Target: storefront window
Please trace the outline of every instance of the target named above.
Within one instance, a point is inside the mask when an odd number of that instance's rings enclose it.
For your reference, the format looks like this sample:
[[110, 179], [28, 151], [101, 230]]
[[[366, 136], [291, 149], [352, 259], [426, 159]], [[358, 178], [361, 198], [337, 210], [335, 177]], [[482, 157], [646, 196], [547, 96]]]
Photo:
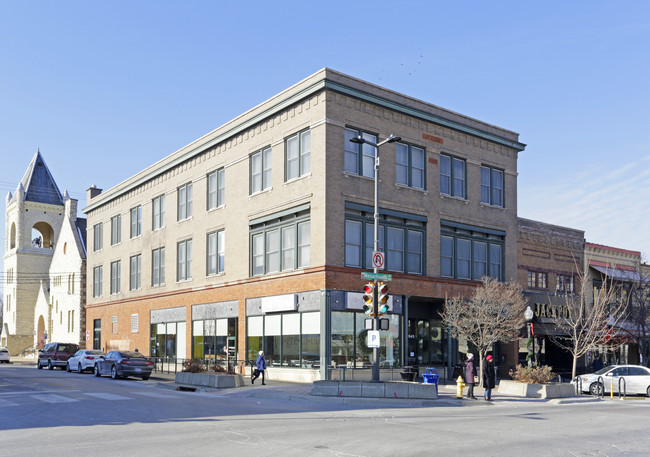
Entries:
[[293, 314], [283, 314], [282, 319], [282, 365], [296, 367], [300, 367], [300, 356], [299, 352], [300, 338], [300, 314], [297, 313]]
[[268, 366], [276, 366], [281, 365], [281, 315], [272, 315], [270, 316], [266, 316], [264, 322], [264, 345], [263, 349], [265, 354], [266, 361]]
[[203, 358], [203, 346], [204, 342], [203, 331], [203, 321], [194, 321], [193, 324], [193, 358]]
[[331, 334], [332, 332], [331, 347], [332, 361], [339, 366], [341, 365], [350, 367], [354, 367], [354, 323], [355, 313], [347, 312], [332, 312]]
[[302, 368], [318, 368], [320, 365], [320, 312], [302, 313], [302, 329], [301, 352]]
[[263, 328], [264, 320], [263, 316], [248, 317], [247, 340], [247, 358], [250, 360], [256, 360], [258, 353], [262, 348]]
[[[193, 322], [193, 357], [214, 360], [224, 360], [227, 358], [228, 338], [236, 338], [236, 318], [220, 318], [222, 319], [198, 320]], [[233, 357], [232, 353], [229, 357]], [[237, 350], [234, 350], [235, 355]]]
[[185, 322], [171, 322], [167, 323], [151, 324], [151, 344], [150, 353], [152, 357], [175, 358], [185, 358], [186, 354], [185, 347], [185, 339], [186, 333], [185, 326]]

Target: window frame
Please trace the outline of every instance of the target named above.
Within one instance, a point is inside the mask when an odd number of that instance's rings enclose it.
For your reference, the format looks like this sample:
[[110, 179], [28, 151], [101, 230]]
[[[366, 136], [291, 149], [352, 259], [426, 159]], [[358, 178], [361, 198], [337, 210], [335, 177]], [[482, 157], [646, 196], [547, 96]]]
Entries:
[[93, 267], [93, 298], [98, 298], [102, 296], [103, 282], [103, 265]]
[[[284, 142], [285, 150], [285, 158], [284, 162], [285, 174], [285, 183], [297, 179], [298, 179], [311, 173], [311, 130], [307, 128], [285, 138]], [[296, 157], [290, 159], [289, 154], [290, 142], [295, 139], [297, 143]], [[290, 161], [296, 160], [297, 166], [296, 175], [290, 175], [291, 165]], [[305, 150], [305, 143], [309, 143]], [[304, 140], [308, 137], [308, 141]]]
[[[268, 274], [275, 274], [305, 268], [309, 266], [303, 256], [311, 257], [311, 215], [310, 210], [305, 210], [279, 217], [251, 226], [249, 235], [250, 251], [250, 276], [262, 276]], [[283, 230], [293, 228], [292, 247], [284, 246]], [[309, 233], [309, 243], [300, 244], [300, 233], [306, 226]], [[291, 265], [287, 266], [284, 256], [293, 250]], [[269, 246], [270, 238], [277, 236], [277, 246]], [[270, 266], [272, 259], [275, 266], [277, 257], [277, 269]], [[256, 271], [261, 267], [261, 272]], [[309, 254], [305, 255], [308, 249]]]
[[121, 291], [121, 260], [117, 260], [110, 263], [111, 268], [110, 275], [111, 284], [110, 287], [110, 295], [119, 294]]
[[143, 206], [139, 205], [130, 209], [130, 238], [132, 239], [142, 235], [142, 207]]
[[152, 250], [152, 272], [151, 281], [152, 287], [159, 287], [165, 285], [165, 247], [163, 246]]
[[[272, 187], [272, 146], [267, 146], [257, 151], [256, 151], [249, 156], [249, 195], [252, 195], [266, 191]], [[256, 187], [254, 178], [259, 174], [260, 183], [258, 188]], [[260, 166], [259, 171], [255, 169], [255, 162], [259, 156]]]
[[[476, 263], [485, 265], [485, 262], [478, 258], [475, 252], [478, 245], [487, 244], [487, 270], [485, 275], [502, 281], [505, 276], [504, 263], [506, 237], [505, 233], [501, 234], [493, 233], [487, 229], [483, 229], [479, 227], [455, 227], [442, 223], [440, 237], [440, 277], [478, 281], [482, 278], [477, 276], [480, 272], [475, 266]], [[469, 257], [459, 258], [459, 243], [469, 242]], [[459, 268], [462, 261], [469, 262], [469, 275], [459, 275]], [[498, 277], [493, 274], [495, 269], [498, 269]], [[496, 260], [494, 255], [496, 251], [499, 251]], [[445, 251], [450, 248], [450, 252]]]
[[193, 214], [193, 182], [189, 182], [177, 187], [177, 222], [178, 222], [192, 218]]
[[[225, 229], [220, 229], [207, 233], [206, 238], [206, 276], [212, 276], [222, 274], [225, 272]], [[211, 237], [214, 237], [214, 253], [211, 249]], [[214, 258], [214, 269], [211, 268], [212, 260]]]
[[111, 217], [111, 246], [113, 246], [121, 243], [121, 213]]
[[154, 231], [159, 230], [165, 227], [165, 194], [160, 195], [152, 199], [152, 230]]
[[206, 203], [208, 211], [221, 207], [225, 205], [225, 168], [222, 167], [211, 172], [206, 175]]
[[[467, 160], [447, 153], [440, 153], [440, 194], [452, 197], [467, 200]], [[455, 181], [460, 179], [456, 175], [454, 164], [457, 162], [462, 163], [463, 167], [462, 188], [462, 195], [457, 195], [455, 188]], [[443, 166], [442, 164], [443, 160], [449, 160], [449, 175], [443, 174]], [[449, 192], [443, 191], [443, 175], [449, 180]]]
[[548, 290], [548, 272], [546, 272], [535, 270], [527, 270], [527, 284], [528, 288], [540, 290]]
[[[426, 190], [426, 148], [419, 146], [404, 142], [395, 142], [395, 148], [396, 184], [399, 185], [421, 190]], [[422, 168], [416, 168], [414, 164], [414, 150], [418, 150], [422, 152]], [[421, 176], [421, 186], [418, 186], [413, 183], [414, 170], [420, 170]], [[402, 147], [406, 148], [406, 164], [400, 163], [399, 160], [400, 151], [398, 150]], [[399, 171], [400, 168], [406, 168], [406, 182], [400, 182], [399, 179], [400, 174]]]
[[129, 290], [131, 291], [140, 290], [141, 288], [142, 257], [141, 254], [137, 254], [130, 257], [129, 268]]
[[[351, 142], [350, 139], [361, 137], [375, 144], [378, 144], [378, 134], [373, 133], [352, 127], [346, 126], [344, 133], [344, 172], [353, 174], [369, 178], [374, 178], [375, 174], [375, 147], [367, 143], [361, 144]], [[356, 169], [352, 170], [348, 169], [348, 164], [355, 163]], [[352, 155], [354, 159], [347, 160]], [[354, 134], [354, 136], [350, 136], [347, 134]], [[372, 151], [372, 154], [367, 153]]]
[[101, 222], [93, 225], [93, 252], [99, 251], [103, 249], [103, 223]]
[[[481, 165], [480, 174], [481, 172], [481, 203], [502, 208], [505, 207], [505, 170], [485, 165]], [[501, 177], [501, 188], [497, 187], [495, 183], [496, 180], [494, 175], [498, 173]], [[495, 198], [495, 193], [496, 191], [501, 202], [496, 202], [497, 198]], [[484, 171], [487, 171], [487, 184], [484, 179], [485, 178]], [[486, 189], [488, 196], [484, 199], [484, 189]]]
[[[177, 242], [176, 259], [176, 281], [179, 282], [190, 281], [192, 278], [192, 239], [190, 238]], [[183, 260], [181, 260], [181, 253], [184, 255]]]

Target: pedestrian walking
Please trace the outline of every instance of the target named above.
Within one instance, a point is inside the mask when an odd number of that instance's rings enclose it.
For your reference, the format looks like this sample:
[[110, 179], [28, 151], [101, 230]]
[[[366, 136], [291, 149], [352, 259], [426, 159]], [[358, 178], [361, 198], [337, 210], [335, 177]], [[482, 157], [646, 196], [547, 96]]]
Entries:
[[266, 368], [266, 364], [263, 351], [259, 351], [259, 355], [256, 361], [256, 368], [253, 376], [251, 381], [253, 385], [255, 381], [261, 374], [262, 378], [262, 385], [265, 385], [265, 374], [264, 372]]
[[468, 353], [467, 356], [466, 367], [465, 371], [466, 375], [466, 383], [468, 387], [467, 398], [472, 399], [477, 399], [474, 395], [475, 376], [477, 375], [476, 368], [474, 362], [474, 356], [472, 353]]
[[593, 367], [593, 371], [595, 372], [603, 368], [603, 363], [598, 354], [596, 354], [595, 358], [592, 365]]
[[487, 355], [482, 371], [482, 375], [485, 392], [485, 398], [488, 402], [492, 400], [492, 389], [495, 388], [496, 383], [495, 374], [495, 368], [492, 355]]

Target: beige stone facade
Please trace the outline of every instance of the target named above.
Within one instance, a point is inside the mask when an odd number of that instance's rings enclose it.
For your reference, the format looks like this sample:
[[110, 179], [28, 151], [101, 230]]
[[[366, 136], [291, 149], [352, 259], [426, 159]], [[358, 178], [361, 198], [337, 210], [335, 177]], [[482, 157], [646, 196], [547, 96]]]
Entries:
[[[85, 212], [88, 218], [88, 261], [87, 328], [96, 336], [91, 345], [106, 349], [136, 349], [148, 354], [154, 349], [153, 323], [176, 322], [173, 328], [176, 357], [196, 355], [194, 335], [197, 307], [210, 308], [213, 318], [236, 319], [235, 352], [238, 359], [250, 358], [257, 346], [248, 338], [255, 316], [267, 316], [264, 325], [271, 329], [274, 313], [292, 311], [302, 315], [301, 328], [320, 325], [319, 362], [310, 364], [315, 370], [331, 362], [332, 312], [360, 311], [361, 272], [373, 269], [366, 254], [373, 222], [373, 149], [368, 146], [355, 150], [347, 140], [355, 131], [378, 143], [393, 133], [402, 140], [381, 146], [378, 197], [387, 273], [393, 274], [390, 289], [396, 325], [393, 336], [399, 341], [400, 363], [423, 348], [420, 336], [435, 318], [445, 296], [468, 295], [483, 272], [509, 281], [517, 278], [517, 154], [524, 149], [517, 134], [325, 68], [104, 192], [91, 187]], [[439, 332], [426, 333], [427, 343], [439, 345], [440, 364], [449, 362]], [[156, 258], [164, 247], [164, 281], [160, 280]], [[210, 194], [209, 185], [223, 178], [223, 193]], [[410, 312], [422, 315], [423, 326], [411, 328]], [[212, 243], [225, 243], [225, 248], [208, 255]], [[320, 317], [307, 325], [306, 312], [317, 312]], [[164, 223], [160, 224], [160, 196], [164, 196]], [[282, 317], [282, 329], [290, 327], [293, 317]], [[101, 236], [101, 246], [95, 246], [94, 239]], [[185, 255], [191, 251], [191, 267]]]

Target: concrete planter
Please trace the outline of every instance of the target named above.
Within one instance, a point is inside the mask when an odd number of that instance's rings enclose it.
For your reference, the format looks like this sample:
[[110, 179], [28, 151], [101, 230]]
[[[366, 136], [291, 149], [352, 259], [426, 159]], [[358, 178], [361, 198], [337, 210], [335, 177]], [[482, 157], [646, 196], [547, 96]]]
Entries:
[[548, 399], [557, 398], [576, 397], [575, 390], [573, 384], [563, 383], [537, 384], [528, 384], [515, 381], [501, 380], [498, 387], [498, 393], [515, 396], [530, 398], [539, 398]]
[[178, 384], [193, 386], [216, 388], [228, 388], [239, 387], [243, 385], [243, 377], [238, 374], [233, 375], [227, 374], [180, 372], [175, 374], [175, 382]]
[[312, 386], [311, 395], [320, 396], [354, 397], [377, 398], [416, 399], [432, 400], [439, 398], [435, 384], [426, 384], [411, 382], [404, 382], [394, 381], [374, 383], [369, 381], [348, 381], [322, 380], [320, 381], [315, 381]]

